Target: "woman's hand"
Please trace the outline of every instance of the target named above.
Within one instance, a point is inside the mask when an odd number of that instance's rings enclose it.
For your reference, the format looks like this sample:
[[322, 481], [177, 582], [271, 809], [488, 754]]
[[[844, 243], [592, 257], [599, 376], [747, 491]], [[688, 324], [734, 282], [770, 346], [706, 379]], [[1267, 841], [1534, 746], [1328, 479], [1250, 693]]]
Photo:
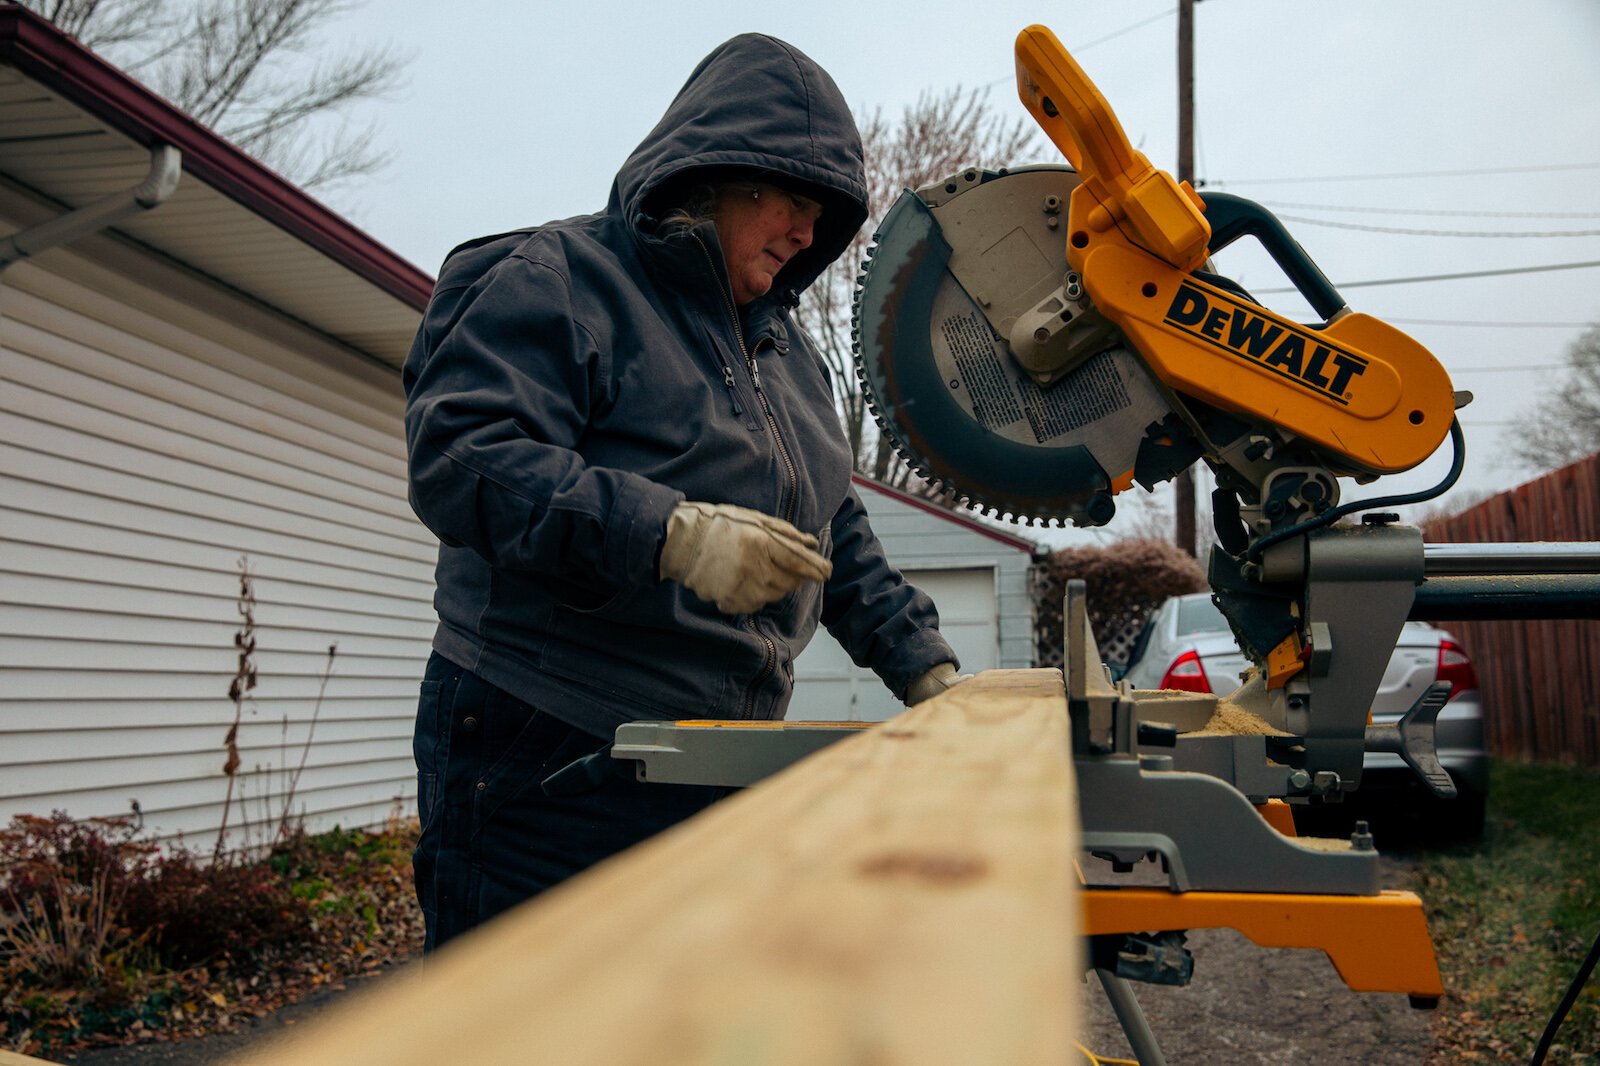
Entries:
[[830, 561], [818, 553], [817, 537], [801, 532], [787, 522], [755, 510], [732, 505], [689, 502], [679, 504], [669, 516], [659, 569], [662, 579], [676, 580], [727, 614], [747, 614], [779, 599], [808, 581], [823, 581], [833, 572]]
[[955, 664], [947, 662], [938, 664], [910, 682], [907, 688], [903, 702], [909, 707], [940, 695], [961, 682], [969, 679], [974, 675], [969, 674], [957, 676]]

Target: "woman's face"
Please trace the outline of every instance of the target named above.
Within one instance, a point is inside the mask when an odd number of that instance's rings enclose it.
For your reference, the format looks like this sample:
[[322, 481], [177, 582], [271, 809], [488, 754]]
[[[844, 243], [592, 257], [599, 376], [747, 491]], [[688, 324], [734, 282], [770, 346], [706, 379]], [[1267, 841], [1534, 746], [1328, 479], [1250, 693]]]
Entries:
[[732, 287], [734, 302], [741, 307], [769, 291], [776, 275], [795, 254], [812, 244], [814, 226], [823, 211], [820, 203], [765, 183], [732, 183], [720, 187], [715, 213], [715, 225]]

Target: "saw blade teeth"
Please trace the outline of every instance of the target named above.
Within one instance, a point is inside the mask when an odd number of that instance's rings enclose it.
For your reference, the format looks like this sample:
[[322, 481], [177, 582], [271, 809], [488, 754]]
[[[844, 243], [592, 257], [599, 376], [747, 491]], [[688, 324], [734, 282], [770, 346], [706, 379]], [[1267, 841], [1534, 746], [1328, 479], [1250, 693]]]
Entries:
[[[895, 227], [880, 221], [858, 265], [849, 321], [853, 369], [866, 408], [879, 432], [880, 442], [886, 440], [901, 463], [925, 484], [921, 493], [952, 510], [964, 510], [1020, 525], [1045, 527], [1052, 523], [1064, 525], [1077, 511], [1068, 497], [1059, 500], [971, 490], [944, 476], [918, 446], [903, 438], [898, 406], [884, 402], [884, 394], [891, 386], [880, 344], [894, 342], [879, 326], [866, 322], [868, 312], [881, 317], [888, 309], [873, 301], [875, 272], [892, 286], [900, 268], [899, 237], [889, 232]], [[973, 184], [975, 171], [961, 171], [951, 178]], [[890, 234], [893, 243], [885, 245], [885, 235]]]

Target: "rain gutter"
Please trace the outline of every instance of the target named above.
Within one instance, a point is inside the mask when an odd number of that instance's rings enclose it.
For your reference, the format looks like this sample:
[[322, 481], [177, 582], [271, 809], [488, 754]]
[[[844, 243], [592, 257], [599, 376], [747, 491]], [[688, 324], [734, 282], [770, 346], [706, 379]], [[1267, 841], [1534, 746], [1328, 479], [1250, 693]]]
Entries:
[[147, 149], [171, 146], [182, 152], [185, 173], [222, 193], [416, 310], [424, 310], [432, 291], [434, 279], [281, 177], [87, 49], [40, 16], [15, 4], [0, 3], [0, 65], [7, 65], [48, 88]]
[[17, 262], [54, 247], [77, 240], [111, 226], [124, 219], [159, 206], [177, 189], [182, 172], [182, 157], [178, 149], [164, 144], [151, 152], [149, 173], [138, 185], [0, 239], [0, 272]]

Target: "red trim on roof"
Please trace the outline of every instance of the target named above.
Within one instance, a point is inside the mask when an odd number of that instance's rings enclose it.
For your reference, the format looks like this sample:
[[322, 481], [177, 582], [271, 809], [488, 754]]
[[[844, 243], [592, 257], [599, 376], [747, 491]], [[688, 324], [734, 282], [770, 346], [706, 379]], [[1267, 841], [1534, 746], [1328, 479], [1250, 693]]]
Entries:
[[171, 145], [182, 151], [184, 171], [211, 186], [418, 310], [424, 309], [434, 287], [432, 278], [266, 167], [94, 54], [43, 18], [12, 4], [0, 4], [0, 60], [39, 82], [146, 147]]
[[853, 474], [852, 479], [853, 484], [876, 492], [964, 527], [1013, 548], [1033, 554], [1039, 551], [1040, 547], [1037, 543], [1002, 532], [963, 513], [950, 510], [928, 500], [889, 486], [860, 474]]

